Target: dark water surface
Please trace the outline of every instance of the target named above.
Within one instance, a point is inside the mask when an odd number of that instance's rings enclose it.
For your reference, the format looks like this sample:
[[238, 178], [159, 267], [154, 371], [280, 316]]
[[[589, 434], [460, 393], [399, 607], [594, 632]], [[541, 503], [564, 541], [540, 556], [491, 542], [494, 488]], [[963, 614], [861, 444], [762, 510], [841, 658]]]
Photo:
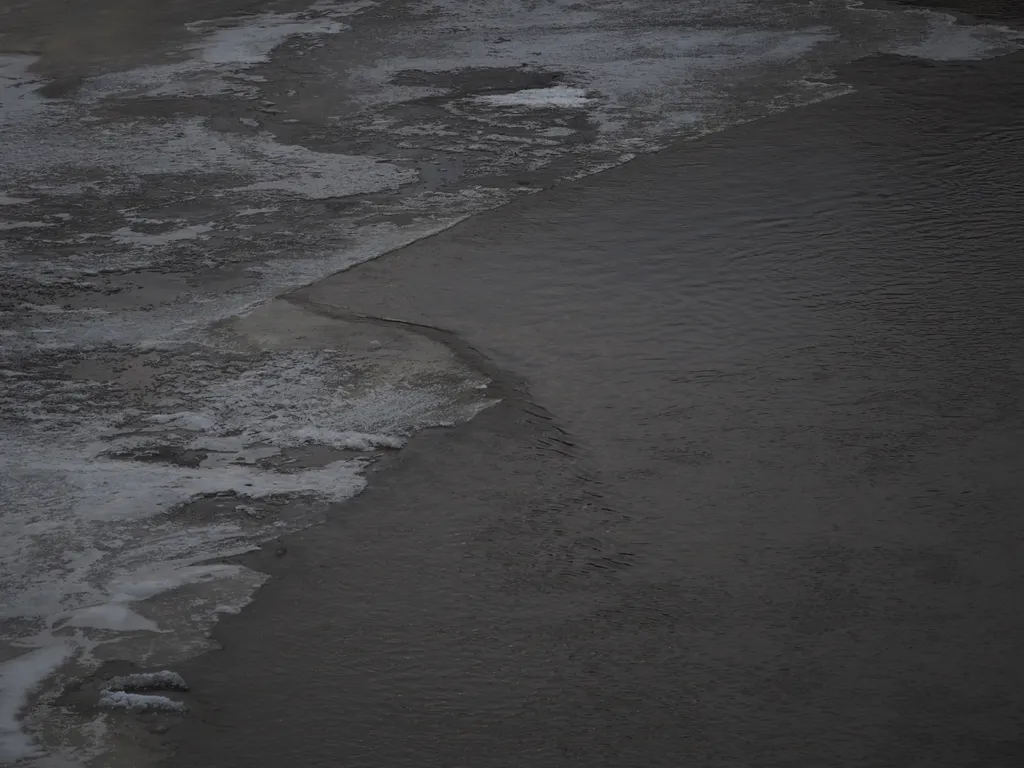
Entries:
[[859, 93], [710, 137], [513, 204], [296, 294], [294, 301], [335, 311], [381, 315], [445, 329], [503, 371], [508, 398], [464, 428], [421, 437], [330, 523], [287, 540], [288, 555], [259, 554], [252, 562], [276, 575], [252, 606], [218, 630], [227, 650], [192, 664], [199, 713], [175, 732], [173, 765], [217, 768], [290, 765], [407, 768], [597, 766], [1006, 767], [1024, 765], [1022, 662], [1024, 573], [1024, 251], [1024, 57], [942, 66], [877, 59], [848, 74]]

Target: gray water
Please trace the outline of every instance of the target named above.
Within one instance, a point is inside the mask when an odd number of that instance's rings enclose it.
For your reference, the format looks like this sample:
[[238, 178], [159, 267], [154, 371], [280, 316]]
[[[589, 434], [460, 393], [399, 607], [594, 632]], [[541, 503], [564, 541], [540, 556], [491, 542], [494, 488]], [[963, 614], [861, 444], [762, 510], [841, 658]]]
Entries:
[[1024, 60], [1018, 56], [980, 63], [932, 65], [878, 58], [844, 74], [858, 93], [728, 131], [523, 200], [292, 295], [291, 302], [328, 314], [369, 314], [418, 323], [495, 377], [506, 400], [461, 428], [420, 437], [337, 518], [249, 561], [274, 576], [252, 606], [217, 631], [227, 650], [198, 660], [187, 671], [203, 714], [173, 732], [174, 766], [644, 766], [1008, 767], [1024, 763], [1021, 735], [1022, 548], [1021, 399], [1024, 358], [1020, 207], [1024, 153]]

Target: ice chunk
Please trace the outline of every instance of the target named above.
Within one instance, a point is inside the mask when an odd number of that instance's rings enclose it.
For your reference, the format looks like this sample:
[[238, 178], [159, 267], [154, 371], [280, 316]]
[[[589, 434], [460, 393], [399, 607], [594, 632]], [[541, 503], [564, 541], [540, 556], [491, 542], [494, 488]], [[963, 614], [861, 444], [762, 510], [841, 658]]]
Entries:
[[185, 691], [190, 690], [180, 674], [167, 670], [157, 672], [132, 674], [110, 678], [104, 692], [134, 692], [146, 690], [172, 690]]
[[187, 711], [186, 705], [182, 702], [177, 701], [164, 696], [129, 693], [121, 691], [106, 691], [101, 696], [98, 703], [101, 708], [116, 709], [122, 709], [134, 712], [147, 712], [158, 711], [176, 713], [183, 713]]

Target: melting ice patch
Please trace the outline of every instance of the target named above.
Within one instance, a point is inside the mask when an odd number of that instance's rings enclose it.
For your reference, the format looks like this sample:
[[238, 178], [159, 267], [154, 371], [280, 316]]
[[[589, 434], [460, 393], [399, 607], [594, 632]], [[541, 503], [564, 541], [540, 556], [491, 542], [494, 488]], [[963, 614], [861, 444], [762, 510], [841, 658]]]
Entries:
[[213, 95], [227, 93], [239, 95], [253, 95], [257, 92], [245, 71], [268, 60], [275, 49], [293, 37], [313, 37], [337, 34], [346, 29], [346, 25], [336, 20], [340, 13], [328, 13], [328, 5], [314, 11], [316, 15], [268, 13], [217, 20], [192, 22], [185, 27], [199, 39], [184, 48], [192, 56], [182, 61], [156, 65], [99, 76], [86, 83], [79, 94], [82, 98], [94, 100], [116, 96], [136, 96]]
[[115, 677], [108, 681], [105, 687], [106, 691], [119, 691], [134, 692], [146, 690], [169, 690], [188, 691], [188, 686], [180, 674], [167, 670], [157, 672], [133, 674]]
[[[106, 173], [102, 186], [109, 191], [135, 189], [144, 177], [171, 174], [216, 180], [221, 187], [226, 179], [238, 194], [276, 192], [301, 198], [320, 199], [395, 190], [417, 178], [415, 172], [366, 156], [319, 152], [300, 146], [279, 144], [271, 135], [242, 136], [212, 131], [203, 119], [189, 118], [139, 122], [127, 121], [101, 128], [83, 129], [79, 106], [69, 102], [48, 102], [36, 93], [41, 83], [28, 71], [36, 58], [22, 55], [0, 55], [0, 127], [5, 139], [0, 143], [0, 164], [8, 181], [40, 189], [51, 175], [55, 183], [46, 191], [73, 194], [83, 191], [75, 176], [93, 177], [98, 170]], [[43, 222], [5, 222], [5, 228], [54, 225]], [[4, 195], [11, 205], [28, 200]], [[118, 231], [118, 237], [132, 237], [130, 230]]]
[[54, 223], [39, 221], [8, 221], [0, 220], [0, 230], [34, 229], [58, 226]]
[[101, 694], [98, 704], [101, 708], [126, 710], [134, 712], [146, 712], [155, 711], [175, 713], [183, 713], [187, 711], [187, 706], [183, 703], [164, 696], [158, 695], [129, 693], [121, 691], [108, 691]]
[[[51, 108], [34, 115], [32, 120], [9, 132], [0, 148], [0, 161], [11, 178], [38, 181], [49, 173], [67, 174], [68, 169], [103, 170], [109, 174], [104, 183], [109, 187], [129, 188], [139, 183], [139, 177], [170, 174], [235, 178], [237, 191], [278, 191], [301, 197], [318, 199], [392, 190], [417, 178], [415, 172], [365, 156], [317, 152], [304, 147], [278, 144], [271, 136], [240, 136], [213, 131], [199, 118], [176, 119], [154, 124], [122, 124], [89, 136], [68, 122], [70, 116]], [[73, 192], [65, 180], [61, 186]]]
[[5, 764], [38, 754], [39, 750], [33, 741], [22, 729], [18, 716], [26, 700], [42, 683], [49, 676], [65, 662], [72, 652], [70, 646], [55, 642], [49, 646], [26, 652], [0, 665], [0, 761]]
[[[238, 610], [264, 578], [244, 568], [210, 561], [253, 549], [264, 541], [323, 519], [332, 506], [363, 489], [369, 453], [401, 447], [409, 433], [425, 426], [464, 420], [486, 404], [481, 380], [437, 345], [415, 362], [398, 360], [399, 368], [331, 349], [225, 351], [226, 339], [218, 336], [218, 348], [163, 348], [149, 362], [154, 375], [106, 382], [69, 379], [65, 371], [89, 360], [111, 360], [115, 371], [139, 353], [129, 350], [55, 353], [47, 370], [14, 371], [0, 397], [0, 418], [6, 437], [0, 457], [0, 641], [21, 654], [0, 666], [0, 735], [6, 760], [30, 754], [31, 744], [18, 728], [17, 715], [34, 689], [59, 667], [80, 676], [108, 657], [142, 663], [183, 658], [208, 646], [204, 635], [220, 612]], [[153, 701], [113, 695], [103, 705], [138, 711], [149, 708]], [[288, 450], [317, 450], [311, 461]]]
[[201, 238], [214, 228], [208, 224], [198, 224], [172, 229], [157, 233], [144, 233], [136, 231], [128, 227], [122, 227], [110, 233], [111, 238], [117, 243], [135, 245], [143, 247], [154, 247], [173, 242]]
[[331, 19], [302, 19], [296, 14], [269, 13], [217, 22], [203, 21], [186, 25], [189, 30], [205, 35], [204, 40], [188, 47], [196, 53], [199, 60], [212, 64], [233, 66], [237, 65], [246, 66], [268, 61], [273, 50], [292, 36], [336, 34], [344, 28], [342, 24]]
[[356, 0], [352, 2], [333, 2], [321, 0], [302, 13], [267, 13], [188, 23], [185, 28], [198, 38], [183, 48], [190, 55], [184, 60], [98, 76], [87, 81], [77, 95], [86, 100], [132, 96], [209, 96], [228, 93], [238, 96], [255, 96], [259, 91], [254, 86], [261, 78], [246, 74], [246, 70], [269, 61], [275, 49], [297, 37], [313, 41], [349, 30], [348, 24], [339, 20], [356, 15], [379, 4], [371, 0]]
[[903, 55], [938, 61], [957, 61], [983, 59], [1017, 50], [1024, 39], [1024, 32], [997, 25], [966, 25], [951, 15], [928, 11], [919, 11], [927, 25], [926, 31], [916, 40], [891, 47], [891, 52]]
[[[184, 380], [143, 394], [150, 405], [126, 410], [120, 403], [140, 398], [129, 388], [72, 382], [62, 390], [30, 379], [11, 383], [7, 437], [0, 459], [4, 513], [0, 520], [2, 618], [37, 617], [74, 626], [155, 631], [153, 623], [110, 605], [127, 606], [133, 598], [101, 586], [142, 551], [146, 562], [186, 561], [216, 555], [219, 547], [236, 548], [269, 533], [280, 522], [291, 528], [296, 521], [274, 517], [255, 530], [250, 519], [176, 519], [169, 513], [198, 499], [222, 496], [241, 501], [300, 495], [329, 502], [343, 501], [363, 489], [366, 458], [331, 455], [323, 465], [307, 466], [283, 456], [284, 450], [306, 446], [363, 452], [402, 447], [409, 432], [431, 425], [461, 421], [485, 404], [480, 379], [457, 367], [440, 382], [434, 363], [419, 371], [387, 371], [367, 386], [367, 364], [356, 365], [330, 350], [279, 353], [247, 364], [248, 369], [223, 372], [200, 358], [173, 359], [167, 381]], [[80, 413], [82, 403], [90, 403], [91, 417]], [[45, 399], [33, 404], [30, 399], [34, 390]], [[144, 525], [145, 540], [132, 532]]]
[[582, 89], [561, 85], [546, 88], [528, 89], [506, 94], [489, 95], [478, 97], [474, 100], [479, 102], [501, 107], [532, 107], [536, 108], [553, 107], [567, 108], [584, 106], [592, 101]]
[[[507, 107], [556, 106], [584, 109], [598, 131], [597, 147], [621, 153], [661, 148], [667, 138], [698, 135], [796, 106], [848, 93], [849, 85], [828, 79], [836, 66], [879, 53], [898, 52], [930, 58], [986, 58], [1019, 48], [1020, 35], [1000, 26], [963, 24], [932, 12], [912, 12], [902, 8], [866, 9], [848, 0], [824, 0], [808, 4], [766, 4], [734, 0], [712, 3], [586, 3], [558, 0], [522, 11], [505, 2], [479, 2], [468, 6], [458, 0], [424, 0], [416, 6], [422, 13], [406, 26], [398, 25], [373, 58], [347, 68], [346, 75], [362, 103], [373, 110], [426, 96], [407, 85], [402, 73], [452, 74], [500, 69], [567, 75], [583, 93], [567, 94], [554, 88], [462, 98], [460, 92], [445, 108], [457, 115], [465, 102], [498, 108], [491, 124], [512, 127]], [[485, 147], [499, 157], [500, 147]], [[487, 119], [474, 110], [473, 120]]]

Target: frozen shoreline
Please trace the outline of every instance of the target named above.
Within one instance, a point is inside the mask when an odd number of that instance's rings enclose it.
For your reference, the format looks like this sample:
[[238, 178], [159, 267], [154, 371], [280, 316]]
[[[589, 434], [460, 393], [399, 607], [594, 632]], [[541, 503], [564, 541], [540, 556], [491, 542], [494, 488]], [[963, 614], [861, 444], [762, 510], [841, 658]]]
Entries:
[[[410, 321], [443, 326], [531, 382], [454, 433], [424, 435], [347, 507], [346, 517], [286, 540], [289, 557], [250, 556], [273, 576], [252, 606], [216, 629], [228, 651], [187, 664], [188, 678], [203, 686], [217, 725], [190, 718], [170, 733], [166, 765], [273, 766], [287, 760], [357, 766], [504, 766], [526, 754], [532, 766], [677, 766], [687, 761], [727, 765], [894, 765], [923, 760], [939, 768], [1016, 758], [1016, 653], [1024, 623], [1013, 607], [1022, 587], [1019, 455], [1021, 358], [1019, 220], [1016, 216], [1024, 60], [1019, 54], [1000, 61], [935, 66], [877, 58], [844, 71], [862, 89], [850, 98], [748, 125], [482, 215], [447, 233], [297, 292], [300, 298], [365, 312], [387, 297]], [[284, 715], [275, 703], [298, 702]]]
[[[445, 229], [465, 217], [542, 186], [595, 172], [680, 137], [712, 131], [850, 91], [830, 76], [832, 68], [864, 54], [900, 52], [944, 59], [996, 55], [1018, 44], [1007, 30], [959, 27], [946, 18], [883, 12], [900, 23], [875, 30], [870, 12], [829, 3], [831, 28], [812, 15], [779, 4], [751, 29], [740, 3], [720, 17], [629, 17], [643, 33], [643, 44], [622, 27], [619, 3], [519, 18], [497, 3], [466, 25], [460, 3], [442, 3], [439, 18], [412, 15], [384, 50], [369, 50], [376, 3], [318, 3], [305, 12], [270, 12], [215, 22], [196, 19], [169, 51], [174, 60], [100, 72], [57, 100], [40, 95], [49, 80], [33, 71], [46, 63], [21, 53], [1, 53], [5, 184], [3, 203], [3, 416], [9, 450], [3, 458], [7, 581], [3, 618], [5, 651], [26, 654], [7, 667], [1, 708], [7, 760], [31, 749], [13, 724], [25, 693], [72, 657], [75, 674], [109, 658], [150, 659], [131, 649], [164, 635], [164, 647], [146, 650], [159, 665], [184, 641], [198, 651], [216, 614], [239, 610], [264, 577], [237, 567], [206, 564], [322, 518], [329, 507], [359, 492], [366, 460], [344, 453], [395, 450], [418, 428], [464, 421], [489, 402], [484, 381], [441, 346], [395, 332], [381, 345], [376, 335], [271, 300], [276, 295]], [[207, 619], [187, 621], [179, 607], [153, 599], [180, 588]], [[323, 73], [311, 83], [289, 72], [299, 61]], [[671, 20], [713, 27], [696, 33]], [[525, 69], [518, 46], [532, 47]]]

